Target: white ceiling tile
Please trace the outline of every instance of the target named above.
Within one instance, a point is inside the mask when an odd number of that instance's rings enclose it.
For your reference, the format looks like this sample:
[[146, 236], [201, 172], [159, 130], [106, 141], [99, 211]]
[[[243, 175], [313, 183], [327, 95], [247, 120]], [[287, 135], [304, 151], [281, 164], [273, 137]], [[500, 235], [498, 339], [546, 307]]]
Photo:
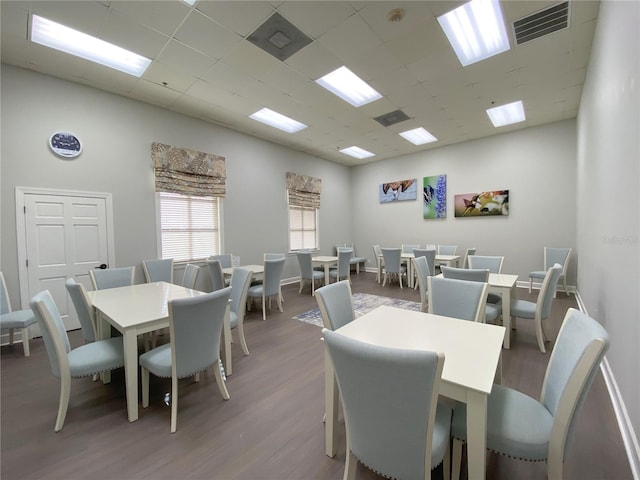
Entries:
[[314, 81], [344, 64], [340, 58], [318, 42], [314, 41], [290, 57], [285, 62], [286, 64], [308, 78]]
[[368, 25], [362, 19], [358, 14], [354, 14], [343, 22], [318, 38], [318, 42], [345, 62], [347, 62], [352, 58], [356, 57], [382, 43]]
[[270, 3], [263, 1], [200, 1], [194, 7], [229, 30], [245, 37], [253, 32], [273, 14], [274, 8]]
[[207, 56], [185, 45], [178, 41], [172, 40], [167, 45], [158, 57], [158, 61], [176, 70], [180, 70], [186, 75], [194, 76], [199, 78], [206, 72], [216, 63], [215, 59]]
[[346, 20], [355, 14], [355, 9], [347, 2], [315, 2], [311, 1], [309, 2], [284, 2], [279, 6], [278, 11], [289, 21], [305, 34], [313, 39], [317, 39], [330, 30], [339, 26]]
[[223, 62], [231, 68], [241, 74], [256, 77], [271, 69], [275, 68], [282, 63], [282, 62], [260, 48], [247, 41], [236, 44], [223, 58]]
[[139, 1], [114, 1], [110, 2], [110, 6], [111, 10], [116, 10], [130, 17], [140, 24], [154, 29], [166, 35], [171, 36], [181, 24], [189, 13], [191, 9], [187, 4], [181, 1], [151, 0], [141, 0]]
[[234, 33], [215, 22], [197, 10], [193, 10], [182, 25], [175, 34], [176, 39], [192, 48], [216, 59], [221, 59], [231, 51], [242, 39], [239, 35]]
[[159, 53], [169, 40], [168, 36], [157, 31], [141, 25], [134, 22], [132, 18], [114, 10], [110, 10], [102, 28], [100, 38], [111, 43], [128, 50], [151, 59], [156, 58]]
[[144, 73], [143, 79], [156, 84], [161, 85], [176, 91], [184, 92], [197, 80], [196, 78], [184, 73], [183, 71], [172, 68], [158, 61], [154, 61]]

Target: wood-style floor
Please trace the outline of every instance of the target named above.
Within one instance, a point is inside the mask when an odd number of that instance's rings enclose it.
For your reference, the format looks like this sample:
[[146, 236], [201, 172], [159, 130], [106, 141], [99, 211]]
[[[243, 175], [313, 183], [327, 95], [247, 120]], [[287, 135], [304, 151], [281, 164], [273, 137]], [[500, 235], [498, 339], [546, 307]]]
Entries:
[[[308, 288], [300, 295], [297, 284], [283, 287], [284, 314], [272, 308], [263, 322], [259, 306], [251, 311], [245, 321], [250, 356], [243, 356], [238, 341], [233, 346], [233, 375], [227, 379], [231, 400], [223, 401], [210, 371], [197, 384], [188, 378], [180, 382], [177, 433], [169, 434], [170, 410], [163, 402], [164, 393], [170, 391], [170, 381], [152, 377], [150, 408], [140, 410], [140, 419], [132, 424], [127, 421], [123, 371], [115, 371], [108, 386], [88, 378], [73, 380], [69, 410], [62, 432], [53, 432], [58, 403], [59, 380], [52, 376], [42, 339], [33, 339], [30, 358], [23, 357], [21, 345], [1, 348], [1, 479], [6, 480], [46, 479], [256, 479], [273, 480], [342, 479], [344, 464], [344, 424], [340, 421], [338, 453], [333, 460], [324, 454], [323, 353], [319, 328], [291, 319], [295, 315], [317, 306]], [[577, 480], [626, 480], [632, 477], [603, 377], [598, 373], [579, 418], [575, 444], [565, 464], [565, 478]], [[538, 397], [549, 355], [538, 352], [532, 326], [521, 320], [512, 338], [512, 348], [503, 355], [503, 384]], [[487, 452], [487, 479], [546, 479], [545, 463], [522, 462]], [[376, 284], [374, 273], [352, 274], [352, 290], [419, 301], [418, 291]], [[553, 307], [553, 339], [567, 308], [576, 306], [574, 297], [559, 293]], [[380, 479], [377, 475], [359, 466], [358, 479]], [[69, 334], [74, 347], [82, 341], [78, 331]], [[524, 289], [518, 289], [518, 298], [536, 299]], [[441, 467], [433, 471], [433, 478], [441, 478]]]

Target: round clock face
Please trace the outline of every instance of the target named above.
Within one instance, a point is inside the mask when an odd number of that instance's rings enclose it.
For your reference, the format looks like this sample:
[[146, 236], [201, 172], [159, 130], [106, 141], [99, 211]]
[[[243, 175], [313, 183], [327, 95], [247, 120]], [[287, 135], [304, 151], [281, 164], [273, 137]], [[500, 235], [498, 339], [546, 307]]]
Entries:
[[65, 158], [74, 158], [81, 154], [82, 148], [80, 140], [76, 136], [71, 133], [65, 132], [56, 132], [49, 138], [49, 145], [53, 152]]

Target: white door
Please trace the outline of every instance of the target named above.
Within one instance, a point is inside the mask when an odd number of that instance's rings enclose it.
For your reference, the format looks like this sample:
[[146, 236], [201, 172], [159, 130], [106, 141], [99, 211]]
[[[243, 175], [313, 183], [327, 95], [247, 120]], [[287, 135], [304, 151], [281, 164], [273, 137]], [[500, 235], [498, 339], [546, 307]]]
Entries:
[[[72, 194], [62, 193], [25, 193], [22, 198], [23, 202], [25, 258], [22, 268], [26, 275], [21, 275], [21, 291], [26, 286], [26, 299], [43, 290], [49, 290], [61, 314], [67, 330], [78, 329], [80, 325], [73, 305], [65, 287], [66, 279], [73, 278], [89, 290], [93, 290], [88, 271], [103, 265], [108, 265], [113, 257], [112, 251], [110, 212], [110, 195]], [[39, 333], [35, 328], [33, 333], [36, 337]]]

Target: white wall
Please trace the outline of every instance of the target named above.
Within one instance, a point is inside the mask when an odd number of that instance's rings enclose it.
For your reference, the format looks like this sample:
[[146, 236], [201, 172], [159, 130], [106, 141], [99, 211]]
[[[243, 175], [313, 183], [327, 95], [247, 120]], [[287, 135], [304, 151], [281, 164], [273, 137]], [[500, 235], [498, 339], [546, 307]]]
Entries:
[[[374, 265], [371, 245], [376, 244], [391, 247], [406, 243], [455, 244], [462, 255], [467, 247], [477, 247], [478, 255], [504, 255], [503, 272], [518, 274], [520, 281], [527, 281], [529, 272], [543, 268], [543, 246], [573, 247], [574, 251], [568, 274], [568, 285], [575, 285], [578, 252], [575, 243], [575, 120], [568, 120], [553, 124], [535, 127], [417, 153], [399, 158], [356, 167], [353, 172], [354, 240], [360, 248], [360, 255], [367, 254], [370, 266]], [[455, 218], [453, 208], [454, 195], [474, 192], [509, 189], [510, 212], [507, 217]], [[447, 219], [422, 219], [421, 185], [424, 176], [447, 174]], [[417, 177], [420, 188], [417, 200], [379, 204], [378, 191], [380, 183]]]
[[640, 42], [640, 6], [639, 2], [601, 1], [597, 26], [577, 123], [578, 141], [577, 223], [578, 245], [581, 252], [578, 275], [579, 290], [589, 314], [601, 322], [610, 334], [611, 345], [607, 358], [616, 381], [636, 437], [640, 436], [640, 310], [639, 306], [640, 282], [639, 234], [640, 202], [640, 118], [639, 74]]

